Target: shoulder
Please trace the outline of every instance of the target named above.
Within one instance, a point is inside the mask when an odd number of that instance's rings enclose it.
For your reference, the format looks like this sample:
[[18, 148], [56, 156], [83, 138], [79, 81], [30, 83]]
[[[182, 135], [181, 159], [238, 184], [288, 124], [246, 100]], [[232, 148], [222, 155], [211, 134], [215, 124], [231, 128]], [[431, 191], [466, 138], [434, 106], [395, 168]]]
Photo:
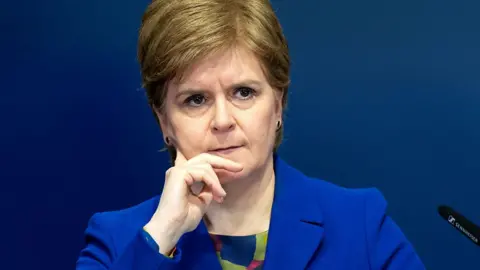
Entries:
[[367, 216], [377, 212], [384, 212], [387, 206], [386, 200], [378, 189], [372, 187], [368, 188], [347, 188], [315, 177], [311, 177], [291, 166], [277, 157], [276, 162], [276, 192], [288, 202], [281, 205], [288, 208], [294, 203], [294, 209], [303, 208], [302, 205], [309, 205], [308, 209], [302, 209], [302, 211], [307, 211], [321, 212], [325, 220], [340, 220], [361, 221]]
[[95, 213], [90, 219], [87, 229], [87, 234], [95, 234], [107, 240], [110, 239], [115, 240], [113, 244], [117, 247], [126, 245], [150, 219], [156, 209], [159, 199], [158, 195], [138, 204], [127, 208], [117, 210], [100, 212]]
[[[97, 213], [93, 216], [96, 221], [101, 223], [105, 226], [107, 226], [111, 229], [115, 229], [115, 227], [136, 226], [148, 222], [151, 217], [156, 209], [159, 201], [159, 196], [154, 197], [133, 206], [126, 208], [117, 210], [100, 212]], [[119, 226], [120, 223], [123, 226]]]
[[291, 166], [277, 157], [276, 164], [276, 179], [278, 179], [276, 186], [276, 193], [281, 200], [276, 200], [282, 209], [288, 210], [293, 214], [308, 218], [324, 224], [326, 230], [335, 236], [337, 232], [339, 237], [344, 237], [346, 231], [360, 235], [364, 233], [367, 226], [375, 226], [372, 222], [380, 222], [381, 218], [386, 215], [387, 203], [380, 191], [375, 188], [348, 188], [317, 178], [311, 177]]
[[323, 219], [323, 224], [326, 234], [335, 241], [356, 250], [356, 254], [361, 254], [364, 250], [370, 265], [375, 269], [393, 268], [397, 269], [425, 269], [415, 250], [400, 228], [387, 213], [387, 202], [381, 192], [375, 188], [361, 188], [355, 189], [342, 187], [320, 179], [307, 177], [302, 181], [309, 191], [310, 203], [316, 203]]
[[314, 203], [318, 204], [325, 219], [330, 220], [346, 221], [353, 222], [359, 226], [364, 225], [369, 220], [376, 216], [382, 216], [386, 214], [387, 208], [387, 202], [382, 194], [378, 189], [373, 187], [365, 188], [348, 188], [317, 178], [307, 177], [302, 181], [309, 191], [311, 199]]
[[89, 223], [85, 231], [85, 239], [86, 245], [81, 251], [77, 261], [77, 269], [126, 269], [125, 266], [131, 267], [128, 269], [158, 269], [166, 267], [170, 269], [174, 265], [178, 263], [181, 257], [180, 253], [175, 259], [171, 260], [161, 254], [149, 244], [150, 239], [144, 232], [142, 228], [150, 219], [156, 209], [160, 197], [155, 197], [136, 205], [125, 209], [113, 211], [100, 212], [95, 214], [90, 218]]
[[276, 156], [275, 162], [276, 180], [276, 192], [289, 202], [281, 205], [287, 207], [292, 203], [296, 205], [295, 209], [303, 206], [301, 205], [309, 205], [308, 211], [321, 211], [325, 219], [362, 219], [373, 212], [384, 212], [387, 206], [386, 200], [378, 189], [372, 187], [368, 188], [348, 188], [317, 178], [309, 176], [293, 167], [283, 160]]
[[346, 210], [350, 209], [354, 206], [362, 208], [366, 207], [374, 211], [384, 211], [387, 206], [387, 202], [381, 192], [376, 187], [358, 188], [348, 188], [317, 178], [308, 178], [308, 184], [311, 188], [316, 190], [317, 194], [322, 195], [317, 197], [319, 201], [323, 206], [324, 209], [328, 210], [329, 206], [334, 206], [335, 210], [342, 209]]
[[[311, 177], [291, 166], [287, 163], [277, 157], [276, 162], [276, 199], [277, 207], [282, 209], [284, 213], [289, 213], [295, 216], [300, 216], [304, 219], [316, 220], [316, 222], [325, 224], [325, 228], [334, 235], [338, 232], [348, 231], [359, 235], [364, 232], [366, 226], [375, 226], [371, 223], [375, 221], [380, 222], [381, 218], [386, 214], [387, 203], [380, 191], [375, 188], [346, 188], [318, 178]], [[345, 234], [339, 234], [340, 237]]]

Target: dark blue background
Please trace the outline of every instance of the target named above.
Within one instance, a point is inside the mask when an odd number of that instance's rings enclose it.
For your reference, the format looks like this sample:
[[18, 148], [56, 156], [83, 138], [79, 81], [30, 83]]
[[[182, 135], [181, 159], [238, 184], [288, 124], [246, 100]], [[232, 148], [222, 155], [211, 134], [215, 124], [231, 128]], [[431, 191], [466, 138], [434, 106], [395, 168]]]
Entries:
[[[443, 203], [449, 204], [476, 222], [480, 224], [480, 181], [480, 75], [480, 1], [454, 1], [372, 1], [337, 0], [309, 1], [279, 0], [274, 2], [290, 44], [293, 70], [290, 103], [286, 120], [286, 140], [280, 151], [285, 159], [306, 173], [349, 187], [378, 186], [390, 203], [390, 212], [410, 240], [429, 269], [479, 269], [479, 249], [437, 216], [436, 207]], [[162, 146], [162, 137], [148, 108], [140, 84], [140, 76], [136, 56], [136, 42], [140, 19], [148, 1], [71, 1], [52, 0], [46, 1], [3, 1], [0, 5], [1, 42], [0, 157], [0, 202], [2, 213], [1, 269], [72, 269], [83, 243], [82, 234], [88, 219], [95, 212], [129, 207], [159, 193], [162, 185], [161, 180], [168, 165], [167, 154], [157, 152]]]

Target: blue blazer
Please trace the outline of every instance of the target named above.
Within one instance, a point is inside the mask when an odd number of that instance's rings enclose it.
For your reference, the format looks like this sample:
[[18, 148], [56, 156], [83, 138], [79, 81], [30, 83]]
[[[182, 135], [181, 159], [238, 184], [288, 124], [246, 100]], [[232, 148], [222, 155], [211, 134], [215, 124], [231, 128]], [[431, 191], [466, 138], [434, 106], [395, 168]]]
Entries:
[[[421, 261], [400, 229], [386, 213], [386, 201], [377, 189], [351, 189], [343, 188], [321, 180], [308, 177], [290, 166], [275, 155], [274, 161], [275, 165], [276, 181], [264, 270], [337, 269], [396, 269], [407, 270], [425, 269]], [[150, 220], [159, 202], [159, 197], [155, 197], [136, 206], [118, 211], [98, 213], [93, 215], [85, 232], [86, 238], [86, 246], [81, 252], [76, 266], [76, 270], [185, 270], [189, 269], [202, 270], [220, 270], [221, 267], [205, 225], [203, 222], [193, 231], [182, 236], [177, 245], [177, 253], [172, 259], [165, 257], [152, 248], [142, 231], [143, 226]]]

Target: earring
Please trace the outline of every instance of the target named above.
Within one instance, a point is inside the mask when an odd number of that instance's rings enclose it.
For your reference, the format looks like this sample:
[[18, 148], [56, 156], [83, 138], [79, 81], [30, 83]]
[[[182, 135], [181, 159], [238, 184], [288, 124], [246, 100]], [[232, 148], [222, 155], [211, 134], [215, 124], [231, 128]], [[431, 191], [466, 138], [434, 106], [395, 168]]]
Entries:
[[170, 145], [170, 140], [168, 136], [167, 135], [164, 139], [164, 140], [166, 144], [166, 145]]
[[279, 128], [280, 130], [281, 125], [281, 121], [279, 120], [278, 119], [276, 126], [278, 131]]

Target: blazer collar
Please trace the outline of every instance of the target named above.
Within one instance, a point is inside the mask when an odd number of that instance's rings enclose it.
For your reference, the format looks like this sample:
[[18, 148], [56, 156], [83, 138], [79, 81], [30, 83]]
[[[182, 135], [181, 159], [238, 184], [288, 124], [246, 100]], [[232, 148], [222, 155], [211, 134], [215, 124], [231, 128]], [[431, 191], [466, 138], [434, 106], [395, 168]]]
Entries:
[[[263, 267], [264, 270], [289, 269], [305, 269], [312, 257], [320, 246], [324, 236], [322, 212], [318, 200], [315, 200], [315, 190], [309, 187], [312, 180], [287, 164], [276, 153], [274, 156], [275, 184], [274, 199], [272, 208], [265, 263]], [[195, 257], [197, 268], [193, 267], [191, 269], [206, 269], [204, 267], [211, 269], [221, 269], [204, 221], [200, 223], [197, 229], [181, 238], [178, 244], [184, 251], [197, 253]]]
[[310, 259], [319, 247], [324, 237], [323, 218], [319, 202], [316, 198], [315, 189], [310, 188], [312, 180], [297, 170], [290, 166], [277, 155], [274, 155], [275, 177], [275, 192], [270, 224], [269, 235], [266, 254], [266, 260], [263, 269], [267, 270], [280, 269], [305, 269]]

